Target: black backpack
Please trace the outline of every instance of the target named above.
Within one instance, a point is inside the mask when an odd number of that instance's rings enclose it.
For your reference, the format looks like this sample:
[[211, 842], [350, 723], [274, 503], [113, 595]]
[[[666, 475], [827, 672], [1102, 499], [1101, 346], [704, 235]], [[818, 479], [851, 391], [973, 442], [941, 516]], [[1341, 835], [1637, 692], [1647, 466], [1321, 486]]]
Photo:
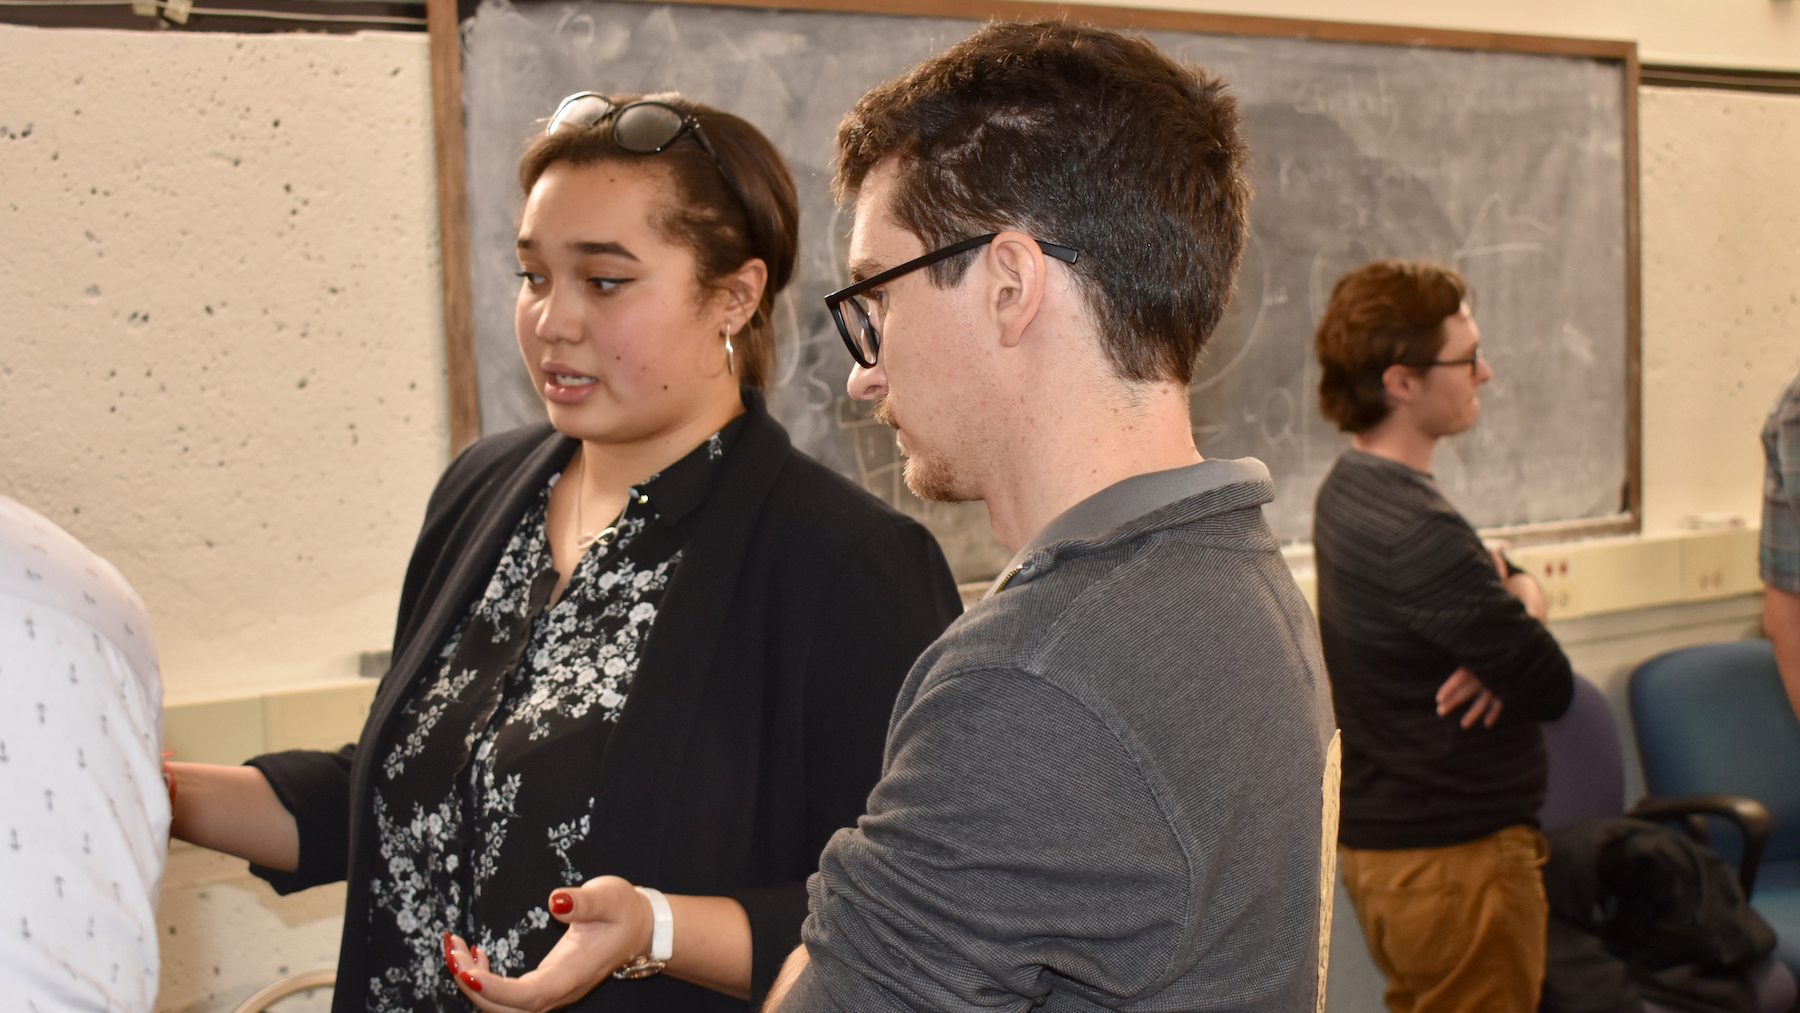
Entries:
[[1731, 868], [1712, 850], [1657, 824], [1627, 817], [1600, 817], [1581, 820], [1547, 832], [1552, 854], [1542, 873], [1551, 912], [1542, 1011], [1555, 1013], [1641, 1013], [1644, 999], [1708, 1013], [1760, 1013], [1747, 968], [1772, 952], [1776, 941], [1773, 930], [1749, 905]]

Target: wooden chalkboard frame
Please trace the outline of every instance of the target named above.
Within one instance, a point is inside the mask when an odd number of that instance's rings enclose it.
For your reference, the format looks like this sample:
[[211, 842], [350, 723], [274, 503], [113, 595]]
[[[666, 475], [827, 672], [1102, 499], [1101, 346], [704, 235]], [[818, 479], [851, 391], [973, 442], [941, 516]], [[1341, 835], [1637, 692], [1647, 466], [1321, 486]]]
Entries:
[[[1635, 41], [1528, 35], [1277, 17], [1218, 14], [1131, 7], [1042, 3], [1029, 0], [648, 0], [693, 5], [979, 19], [1071, 18], [1106, 27], [1144, 31], [1165, 30], [1217, 35], [1269, 37], [1577, 57], [1620, 62], [1622, 67], [1623, 153], [1625, 203], [1627, 472], [1623, 511], [1614, 516], [1490, 529], [1483, 533], [1524, 545], [1640, 531], [1642, 514], [1641, 385], [1641, 243], [1639, 191], [1638, 95], [1641, 70]], [[427, 20], [430, 45], [450, 430], [453, 454], [476, 440], [481, 430], [474, 347], [474, 329], [461, 74], [462, 64], [459, 0], [428, 0]]]

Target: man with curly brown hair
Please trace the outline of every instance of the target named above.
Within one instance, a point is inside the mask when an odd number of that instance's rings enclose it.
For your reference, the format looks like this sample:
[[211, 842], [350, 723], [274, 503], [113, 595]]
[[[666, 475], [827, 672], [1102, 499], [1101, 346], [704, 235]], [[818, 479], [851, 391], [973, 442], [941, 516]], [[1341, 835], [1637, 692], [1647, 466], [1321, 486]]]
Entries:
[[1338, 281], [1317, 329], [1321, 409], [1353, 439], [1319, 489], [1314, 518], [1321, 633], [1344, 750], [1340, 840], [1345, 882], [1376, 963], [1388, 978], [1387, 1003], [1392, 1011], [1535, 1010], [1545, 972], [1548, 909], [1540, 868], [1548, 853], [1535, 816], [1546, 794], [1547, 760], [1539, 723], [1562, 715], [1574, 692], [1569, 662], [1545, 626], [1542, 590], [1493, 551], [1438, 490], [1430, 474], [1438, 441], [1474, 426], [1481, 408], [1478, 392], [1491, 378], [1462, 277], [1437, 263], [1389, 260], [1364, 265]]

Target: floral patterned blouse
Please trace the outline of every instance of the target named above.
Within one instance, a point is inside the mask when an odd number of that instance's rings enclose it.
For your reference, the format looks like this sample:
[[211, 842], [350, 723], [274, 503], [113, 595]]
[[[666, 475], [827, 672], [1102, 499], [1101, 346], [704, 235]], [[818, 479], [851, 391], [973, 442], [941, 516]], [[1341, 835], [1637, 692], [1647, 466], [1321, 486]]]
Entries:
[[550, 602], [557, 579], [544, 527], [549, 494], [560, 476], [554, 474], [519, 521], [487, 587], [446, 641], [435, 676], [421, 680], [402, 710], [376, 775], [372, 802], [380, 859], [370, 887], [370, 1013], [469, 1009], [444, 967], [442, 933], [452, 930], [487, 953], [494, 972], [514, 976], [535, 968], [565, 930], [545, 908], [550, 890], [607, 873], [587, 860], [586, 845], [596, 819], [594, 784], [582, 774], [596, 770], [627, 699], [636, 667], [683, 548], [674, 524], [702, 503], [742, 422], [741, 416], [676, 463], [630, 491], [625, 510], [612, 526], [616, 534], [585, 552], [560, 599]]

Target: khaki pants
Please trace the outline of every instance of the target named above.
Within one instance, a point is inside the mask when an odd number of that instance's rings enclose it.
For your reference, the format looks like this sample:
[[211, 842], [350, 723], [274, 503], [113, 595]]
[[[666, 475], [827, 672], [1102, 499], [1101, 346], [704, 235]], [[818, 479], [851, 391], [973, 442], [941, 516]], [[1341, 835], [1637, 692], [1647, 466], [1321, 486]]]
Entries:
[[1548, 909], [1540, 870], [1548, 856], [1547, 843], [1535, 829], [1516, 825], [1474, 842], [1443, 848], [1385, 851], [1340, 849], [1340, 866], [1373, 960], [1390, 982], [1384, 999], [1392, 1013], [1487, 1013], [1530, 1013], [1538, 1008], [1545, 970]]

